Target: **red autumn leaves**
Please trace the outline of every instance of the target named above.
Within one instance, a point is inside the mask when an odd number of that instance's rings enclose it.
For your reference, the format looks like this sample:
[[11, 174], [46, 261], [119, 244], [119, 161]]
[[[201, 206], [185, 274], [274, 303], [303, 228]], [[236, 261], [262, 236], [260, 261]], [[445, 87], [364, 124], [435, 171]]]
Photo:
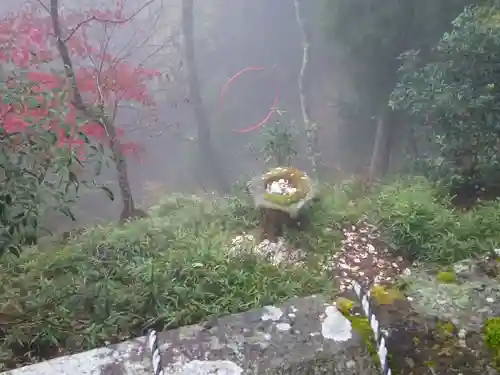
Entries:
[[[20, 103], [14, 106], [0, 102], [0, 124], [6, 132], [22, 132], [34, 124], [43, 124], [46, 130], [56, 133], [59, 147], [69, 146], [79, 152], [82, 157], [85, 149], [85, 141], [77, 133], [82, 132], [90, 138], [107, 145], [106, 132], [100, 124], [78, 122], [76, 109], [72, 106], [69, 96], [59, 94], [68, 87], [66, 78], [61, 74], [52, 72], [62, 68], [55, 44], [50, 16], [39, 9], [29, 7], [18, 13], [9, 15], [0, 22], [0, 65], [14, 67], [27, 71], [23, 75], [23, 80], [29, 82], [30, 103]], [[108, 22], [113, 27], [122, 27], [126, 25], [122, 4], [118, 1], [114, 10], [95, 10], [64, 15], [60, 18], [68, 38], [66, 42], [73, 61], [78, 88], [88, 103], [93, 105], [104, 104], [105, 108], [114, 109], [121, 103], [127, 102], [151, 107], [155, 103], [148, 90], [148, 82], [160, 73], [129, 63], [119, 56], [111, 54], [106, 46], [109, 41], [92, 39], [88, 36], [96, 25]], [[139, 149], [138, 145], [132, 142], [123, 142], [123, 130], [117, 129], [118, 137], [124, 153], [137, 153]], [[8, 85], [12, 86], [17, 80], [12, 80]], [[37, 106], [32, 105], [35, 99]]]

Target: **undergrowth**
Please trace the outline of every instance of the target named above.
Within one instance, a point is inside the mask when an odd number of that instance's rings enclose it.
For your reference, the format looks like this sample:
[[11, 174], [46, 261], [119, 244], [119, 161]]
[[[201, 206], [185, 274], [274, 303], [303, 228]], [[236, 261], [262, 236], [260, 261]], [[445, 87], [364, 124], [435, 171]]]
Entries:
[[[111, 226], [91, 228], [65, 245], [43, 250], [33, 248], [25, 250], [18, 259], [8, 254], [0, 260], [0, 362], [9, 368], [142, 335], [147, 328], [168, 329], [199, 322], [214, 317], [282, 301], [292, 296], [328, 292], [331, 283], [321, 267], [301, 268], [290, 265], [278, 267], [255, 255], [231, 257], [227, 249], [235, 235], [256, 230], [259, 218], [250, 202], [239, 196], [204, 199], [193, 197], [173, 196], [152, 207], [150, 218], [129, 223], [120, 228]], [[411, 178], [369, 186], [355, 181], [323, 186], [318, 199], [304, 211], [305, 223], [301, 231], [288, 230], [286, 236], [289, 243], [306, 251], [315, 259], [322, 261], [340, 247], [343, 226], [365, 220], [378, 226], [384, 238], [395, 248], [406, 251], [416, 260], [446, 264], [500, 247], [500, 232], [496, 229], [500, 218], [500, 202], [485, 202], [466, 212], [454, 209], [449, 198], [423, 178]]]
[[469, 211], [457, 210], [452, 204], [452, 197], [447, 197], [439, 186], [435, 186], [423, 178], [416, 177], [396, 180], [369, 186], [353, 180], [336, 185], [324, 186], [319, 200], [312, 205], [306, 214], [309, 224], [305, 233], [291, 232], [287, 235], [299, 246], [321, 252], [331, 251], [332, 244], [338, 244], [342, 238], [341, 227], [347, 223], [354, 224], [362, 219], [378, 226], [384, 238], [394, 248], [407, 253], [410, 259], [435, 263], [447, 264], [476, 255], [485, 254], [500, 246], [500, 233], [497, 229], [500, 221], [500, 201], [481, 202]]
[[226, 248], [235, 232], [247, 230], [255, 226], [255, 213], [248, 204], [236, 198], [207, 201], [182, 197], [163, 201], [152, 209], [153, 218], [131, 222], [122, 227], [96, 227], [72, 240], [64, 247], [41, 252], [34, 248], [28, 249], [18, 258], [11, 256], [3, 257], [0, 266], [0, 362], [10, 368], [19, 365], [100, 346], [143, 334], [146, 328], [169, 329], [199, 322], [212, 317], [233, 313], [281, 301], [292, 296], [322, 292], [328, 289], [328, 281], [324, 276], [296, 267], [277, 267], [254, 255], [231, 257]]
[[496, 229], [500, 220], [500, 201], [495, 201], [479, 203], [472, 209], [467, 212], [454, 208], [451, 202], [453, 198], [444, 196], [441, 190], [422, 178], [414, 178], [380, 186], [375, 194], [367, 198], [369, 202], [369, 209], [372, 220], [378, 223], [387, 238], [392, 242], [395, 247], [406, 250], [411, 258], [417, 260], [447, 264], [476, 255], [488, 253], [500, 245], [500, 232]]

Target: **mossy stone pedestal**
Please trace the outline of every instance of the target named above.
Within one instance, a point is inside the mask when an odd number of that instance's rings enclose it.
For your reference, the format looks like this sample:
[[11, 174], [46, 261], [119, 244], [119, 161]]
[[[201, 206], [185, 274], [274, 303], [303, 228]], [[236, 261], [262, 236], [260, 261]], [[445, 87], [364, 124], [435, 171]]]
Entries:
[[292, 219], [287, 213], [280, 210], [269, 208], [260, 207], [260, 241], [267, 239], [272, 242], [276, 242], [278, 238], [283, 236], [285, 227], [299, 227], [299, 222], [298, 218]]
[[[276, 242], [279, 237], [283, 236], [285, 226], [299, 228], [303, 220], [300, 215], [302, 208], [314, 198], [315, 194], [315, 190], [312, 181], [304, 172], [292, 167], [279, 167], [271, 170], [263, 175], [256, 177], [249, 182], [248, 187], [250, 193], [254, 201], [255, 206], [260, 212], [261, 217], [260, 222], [261, 235], [260, 240], [267, 239], [272, 242]], [[289, 196], [282, 196], [267, 193], [266, 188], [270, 183], [281, 179], [287, 180], [291, 185], [297, 189], [296, 193]]]

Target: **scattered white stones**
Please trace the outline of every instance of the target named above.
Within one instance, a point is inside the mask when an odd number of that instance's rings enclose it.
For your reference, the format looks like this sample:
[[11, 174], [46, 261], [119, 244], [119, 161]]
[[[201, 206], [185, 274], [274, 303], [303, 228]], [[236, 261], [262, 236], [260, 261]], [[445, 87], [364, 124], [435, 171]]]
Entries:
[[275, 265], [286, 263], [293, 263], [299, 265], [303, 264], [303, 260], [306, 256], [305, 252], [299, 249], [291, 249], [288, 247], [284, 238], [279, 238], [277, 242], [272, 242], [267, 239], [257, 244], [255, 237], [249, 234], [241, 234], [232, 239], [229, 254], [235, 256], [243, 252], [251, 253], [263, 256], [271, 263]]
[[457, 336], [458, 336], [458, 343], [461, 347], [465, 347], [467, 346], [466, 342], [466, 338], [467, 332], [464, 328], [460, 329]]
[[284, 179], [280, 179], [278, 180], [273, 182], [266, 186], [266, 193], [271, 194], [287, 196], [293, 195], [298, 190], [294, 187], [293, 187], [289, 181]]
[[412, 272], [404, 266], [404, 258], [391, 255], [389, 249], [375, 242], [380, 237], [375, 227], [366, 223], [358, 223], [358, 226], [352, 226], [343, 230], [344, 237], [341, 248], [333, 257], [333, 261], [329, 268], [336, 272], [339, 285], [340, 291], [344, 291], [349, 290], [352, 286], [352, 282], [356, 281], [366, 288], [370, 288], [372, 285], [386, 282], [390, 283], [395, 277], [403, 272], [407, 274]]

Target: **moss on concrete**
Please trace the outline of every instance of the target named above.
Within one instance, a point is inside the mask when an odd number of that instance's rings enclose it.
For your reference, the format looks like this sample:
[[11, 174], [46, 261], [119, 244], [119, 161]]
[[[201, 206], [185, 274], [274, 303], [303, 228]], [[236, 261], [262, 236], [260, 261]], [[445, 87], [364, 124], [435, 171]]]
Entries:
[[371, 288], [371, 294], [374, 300], [380, 305], [389, 305], [394, 303], [394, 301], [404, 299], [404, 296], [402, 292], [395, 288], [391, 288], [380, 285], [376, 285]]
[[361, 338], [365, 344], [367, 349], [371, 356], [374, 362], [378, 366], [380, 366], [380, 362], [378, 357], [375, 339], [373, 332], [371, 328], [370, 323], [367, 317], [360, 315], [358, 316], [353, 314], [353, 309], [357, 304], [353, 301], [343, 297], [336, 298], [335, 304], [337, 308], [351, 323], [352, 327], [355, 331]]
[[290, 195], [281, 195], [266, 193], [264, 195], [264, 199], [275, 204], [282, 206], [288, 206], [296, 203], [307, 196], [311, 188], [311, 183], [309, 177], [303, 172], [296, 168], [290, 167], [279, 167], [271, 170], [262, 177], [264, 185], [267, 186], [273, 182], [282, 179], [287, 180], [290, 184], [292, 186], [297, 189], [295, 193]]
[[484, 331], [484, 338], [487, 345], [493, 352], [493, 356], [494, 365], [497, 370], [500, 370], [500, 317], [495, 317], [487, 320], [485, 324]]
[[454, 272], [448, 271], [441, 271], [443, 272], [439, 272], [436, 277], [437, 281], [441, 282], [442, 283], [455, 283], [456, 281], [456, 276]]

